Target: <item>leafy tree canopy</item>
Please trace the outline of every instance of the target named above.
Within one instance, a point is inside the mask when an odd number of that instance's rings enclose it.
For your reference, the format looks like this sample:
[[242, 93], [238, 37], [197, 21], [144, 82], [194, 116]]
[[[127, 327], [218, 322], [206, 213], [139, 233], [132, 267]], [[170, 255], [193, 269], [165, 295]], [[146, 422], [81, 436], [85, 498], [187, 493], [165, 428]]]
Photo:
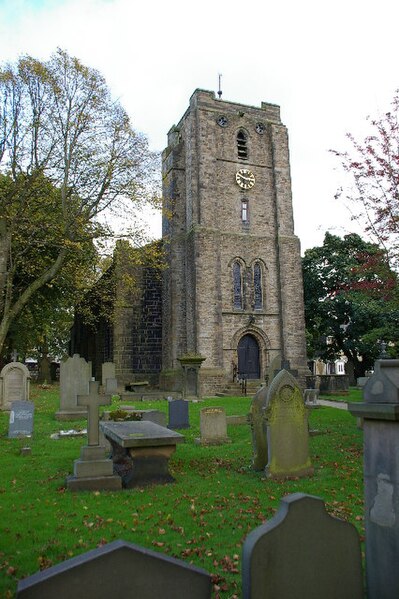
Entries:
[[123, 215], [125, 222], [131, 222], [130, 207], [142, 207], [146, 201], [156, 202], [157, 178], [159, 157], [149, 151], [146, 138], [132, 129], [128, 116], [119, 103], [112, 100], [104, 78], [95, 70], [89, 68], [59, 49], [47, 62], [41, 62], [29, 56], [21, 58], [16, 65], [6, 65], [0, 72], [0, 356], [8, 336], [14, 338], [29, 330], [29, 322], [42, 323], [51, 314], [67, 314], [79, 291], [88, 287], [98, 273], [95, 268], [97, 257], [95, 242], [116, 236], [110, 215]]
[[326, 232], [323, 246], [313, 248], [306, 251], [303, 260], [303, 267], [306, 327], [307, 331], [308, 353], [309, 358], [319, 357], [324, 360], [332, 360], [344, 354], [354, 366], [356, 376], [360, 376], [371, 367], [381, 351], [381, 341], [388, 343], [391, 353], [396, 355], [396, 350], [399, 339], [399, 305], [396, 273], [390, 268], [386, 252], [375, 244], [364, 241], [359, 235], [353, 234], [347, 235], [342, 238]]

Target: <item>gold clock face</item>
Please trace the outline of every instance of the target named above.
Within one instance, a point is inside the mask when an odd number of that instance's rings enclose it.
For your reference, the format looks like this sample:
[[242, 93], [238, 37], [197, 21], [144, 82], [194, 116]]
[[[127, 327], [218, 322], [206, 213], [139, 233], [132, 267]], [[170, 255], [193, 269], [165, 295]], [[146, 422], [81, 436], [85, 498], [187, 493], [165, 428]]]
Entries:
[[236, 176], [235, 176], [237, 184], [243, 189], [249, 189], [253, 187], [255, 183], [255, 177], [253, 173], [248, 169], [240, 169], [236, 172]]

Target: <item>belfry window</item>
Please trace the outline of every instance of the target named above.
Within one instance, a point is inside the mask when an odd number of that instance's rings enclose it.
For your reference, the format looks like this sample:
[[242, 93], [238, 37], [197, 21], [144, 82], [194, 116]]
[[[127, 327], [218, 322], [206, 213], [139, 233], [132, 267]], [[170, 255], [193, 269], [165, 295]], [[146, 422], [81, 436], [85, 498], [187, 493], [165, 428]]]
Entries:
[[246, 200], [242, 200], [241, 205], [241, 219], [243, 223], [248, 223], [249, 219], [248, 205], [248, 201]]
[[248, 157], [247, 138], [247, 134], [242, 130], [238, 132], [237, 137], [237, 146], [238, 158], [242, 160], [246, 160]]
[[233, 305], [235, 309], [242, 309], [242, 284], [241, 265], [237, 261], [233, 263]]
[[262, 309], [263, 306], [262, 277], [261, 267], [259, 263], [255, 263], [253, 272], [254, 282], [254, 309]]

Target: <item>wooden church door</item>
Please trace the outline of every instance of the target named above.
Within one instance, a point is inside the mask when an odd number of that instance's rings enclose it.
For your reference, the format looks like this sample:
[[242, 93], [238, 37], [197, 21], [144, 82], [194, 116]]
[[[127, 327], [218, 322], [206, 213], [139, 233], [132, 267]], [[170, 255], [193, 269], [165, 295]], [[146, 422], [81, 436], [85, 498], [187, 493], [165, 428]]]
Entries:
[[260, 378], [259, 349], [258, 341], [251, 335], [247, 334], [240, 339], [237, 350], [238, 356], [238, 372], [239, 376], [245, 375], [249, 379], [256, 379]]

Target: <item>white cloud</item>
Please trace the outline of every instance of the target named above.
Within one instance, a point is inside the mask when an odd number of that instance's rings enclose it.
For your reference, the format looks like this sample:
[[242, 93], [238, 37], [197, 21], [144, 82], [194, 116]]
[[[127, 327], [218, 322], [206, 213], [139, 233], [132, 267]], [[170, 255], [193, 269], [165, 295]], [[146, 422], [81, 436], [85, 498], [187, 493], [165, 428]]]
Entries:
[[44, 59], [59, 46], [78, 57], [86, 64], [98, 68], [129, 113], [135, 128], [145, 133], [154, 149], [161, 150], [166, 144], [167, 131], [184, 113], [191, 95], [196, 88], [217, 90], [218, 72], [222, 73], [223, 99], [260, 106], [261, 100], [280, 104], [282, 118], [289, 129], [296, 231], [301, 239], [303, 249], [321, 244], [326, 229], [342, 233], [353, 228], [345, 208], [332, 199], [342, 175], [333, 168], [337, 164], [327, 152], [332, 148], [341, 149], [345, 144], [345, 133], [365, 134], [365, 116], [387, 109], [399, 81], [397, 70], [396, 28], [399, 9], [391, 0], [381, 0], [378, 5], [365, 0], [337, 1], [329, 5], [313, 0], [281, 0], [277, 3], [268, 3], [263, 0], [242, 1], [206, 0], [189, 6], [180, 0], [60, 0], [3, 0], [0, 4], [0, 55], [3, 60], [14, 60], [21, 54], [27, 53]]

